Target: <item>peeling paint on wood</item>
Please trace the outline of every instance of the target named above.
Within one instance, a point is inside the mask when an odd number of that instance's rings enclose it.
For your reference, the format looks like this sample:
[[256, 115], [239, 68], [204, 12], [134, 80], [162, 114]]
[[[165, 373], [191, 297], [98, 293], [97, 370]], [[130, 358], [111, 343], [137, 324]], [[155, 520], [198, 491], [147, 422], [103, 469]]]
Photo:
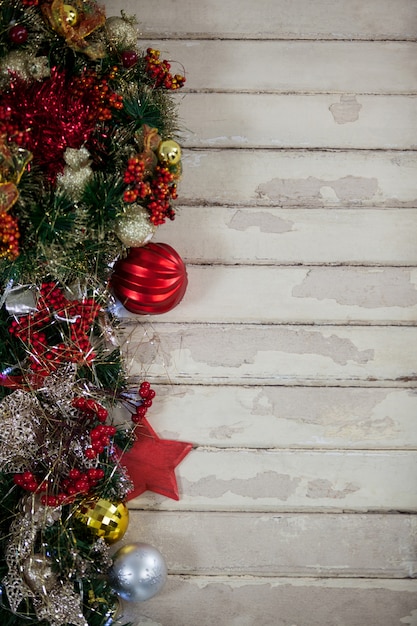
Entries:
[[[415, 149], [417, 145], [417, 98], [413, 96], [358, 96], [345, 94], [341, 96], [327, 95], [301, 95], [222, 93], [190, 93], [178, 96], [183, 123], [187, 129], [184, 134], [183, 145], [189, 148], [211, 147], [242, 148], [304, 148]], [[387, 120], [396, 118], [396, 124], [387, 124]]]
[[415, 184], [415, 172], [417, 168], [417, 152], [357, 152], [283, 151], [257, 150], [255, 159], [252, 150], [240, 149], [236, 150], [184, 151], [184, 170], [186, 174], [181, 185], [181, 195], [183, 204], [246, 206], [272, 206], [310, 208], [333, 207], [348, 208], [361, 207], [414, 208], [417, 204], [417, 194]]
[[[304, 209], [290, 208], [283, 209], [272, 207], [248, 208], [181, 206], [178, 210], [178, 220], [158, 230], [155, 240], [164, 241], [169, 240], [189, 263], [240, 264], [244, 265], [277, 264], [327, 264], [372, 265], [417, 265], [417, 209], [374, 209], [367, 210], [350, 208], [333, 210], [304, 208]], [[182, 223], [188, 224], [184, 230]]]
[[[218, 264], [212, 267], [188, 265], [189, 286], [181, 306], [163, 316], [165, 322], [256, 323], [262, 318], [263, 323], [310, 323], [313, 318], [315, 323], [348, 324], [413, 324], [417, 316], [417, 271], [404, 268], [310, 268], [242, 266], [224, 267]], [[132, 315], [123, 313], [127, 318], [134, 319]]]
[[341, 512], [394, 511], [417, 512], [417, 501], [415, 495], [417, 488], [417, 475], [409, 470], [417, 461], [417, 451], [334, 451], [260, 450], [230, 449], [226, 450], [196, 449], [179, 465], [177, 472], [181, 496], [180, 502], [173, 502], [148, 492], [138, 500], [131, 501], [133, 507], [167, 510], [185, 511], [196, 510], [280, 512], [292, 511]]
[[[222, 512], [191, 512], [185, 513], [161, 511], [132, 511], [129, 530], [123, 541], [129, 544], [139, 531], [143, 541], [159, 547], [166, 559], [170, 574], [218, 575], [283, 576], [305, 576], [378, 577], [383, 570], [385, 577], [402, 578], [413, 576], [417, 573], [417, 562], [414, 545], [417, 532], [417, 518], [411, 515], [313, 514]], [[384, 542], [379, 541], [381, 536], [385, 537]]]
[[233, 386], [173, 385], [157, 385], [152, 416], [158, 433], [165, 438], [182, 439], [205, 446], [262, 448], [373, 449], [396, 448], [417, 449], [417, 430], [415, 426], [415, 416], [417, 412], [417, 393], [411, 389], [336, 387]]
[[124, 332], [129, 338], [131, 347], [126, 346], [126, 353], [131, 367], [132, 375], [147, 376], [156, 382], [164, 383], [175, 382], [251, 384], [311, 384], [378, 385], [394, 381], [412, 386], [416, 385], [416, 368], [414, 347], [417, 335], [417, 328], [408, 327], [388, 327], [292, 326], [195, 324], [191, 325], [171, 324], [160, 324], [155, 322], [145, 330], [144, 326], [129, 328]]
[[[165, 317], [125, 321], [126, 353], [137, 376], [159, 383], [151, 423], [163, 437], [195, 441], [196, 449], [177, 468], [181, 499], [178, 503], [147, 494], [131, 503], [132, 520], [127, 541], [145, 540], [163, 549], [171, 571], [166, 590], [148, 603], [127, 607], [123, 618], [151, 626], [359, 626], [417, 626], [417, 580], [396, 578], [416, 575], [415, 536], [416, 487], [416, 372], [415, 343], [417, 239], [416, 143], [417, 45], [415, 38], [415, 0], [287, 1], [209, 0], [167, 0], [161, 12], [148, 0], [142, 0], [140, 10], [141, 46], [149, 43], [172, 61], [174, 71], [186, 69], [187, 85], [177, 97], [184, 126], [184, 168], [177, 222], [159, 230], [156, 237], [175, 246], [189, 264], [214, 264], [214, 268], [189, 266], [190, 286], [181, 306]], [[110, 12], [137, 13], [136, 2], [106, 2]]]
[[368, 626], [415, 626], [417, 581], [333, 580], [329, 579], [319, 580], [290, 578], [210, 577], [190, 577], [174, 576], [169, 579], [165, 593], [150, 600], [144, 605], [128, 605], [123, 616], [138, 623], [153, 626], [194, 626], [197, 622], [210, 626], [252, 626], [257, 623], [266, 626], [356, 626], [364, 624]]

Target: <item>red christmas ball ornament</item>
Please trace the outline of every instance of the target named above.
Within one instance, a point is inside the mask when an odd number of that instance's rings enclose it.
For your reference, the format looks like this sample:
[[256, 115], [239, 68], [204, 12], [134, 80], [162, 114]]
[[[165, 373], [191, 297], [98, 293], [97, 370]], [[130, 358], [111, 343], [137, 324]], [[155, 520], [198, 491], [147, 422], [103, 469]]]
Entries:
[[138, 314], [161, 314], [170, 311], [181, 301], [185, 293], [188, 282], [187, 272], [183, 261], [177, 252], [168, 244], [160, 243], [150, 243], [145, 246], [136, 248], [130, 248], [127, 257], [118, 261], [115, 266], [111, 282], [114, 293], [128, 311]]
[[10, 28], [8, 34], [11, 42], [18, 45], [23, 44], [27, 41], [28, 37], [28, 32], [26, 27], [20, 24], [16, 24]]
[[121, 57], [123, 66], [127, 69], [134, 66], [137, 63], [138, 59], [138, 54], [133, 50], [125, 50], [127, 51], [123, 51]]

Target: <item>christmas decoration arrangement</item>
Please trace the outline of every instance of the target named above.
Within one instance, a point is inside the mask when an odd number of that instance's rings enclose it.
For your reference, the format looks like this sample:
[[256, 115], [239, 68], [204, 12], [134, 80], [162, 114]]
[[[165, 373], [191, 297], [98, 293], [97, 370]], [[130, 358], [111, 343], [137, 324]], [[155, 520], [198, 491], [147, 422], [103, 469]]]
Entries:
[[186, 78], [154, 49], [139, 50], [137, 19], [126, 15], [107, 17], [103, 8], [93, 0], [0, 0], [0, 480], [0, 614], [2, 626], [40, 625], [109, 626], [121, 622], [121, 601], [144, 601], [156, 594], [164, 584], [167, 569], [163, 557], [155, 547], [139, 542], [114, 547], [129, 527], [128, 501], [149, 490], [178, 500], [175, 468], [193, 447], [189, 443], [160, 439], [147, 418], [155, 393], [147, 380], [129, 380], [117, 339], [116, 302], [140, 315], [166, 313], [181, 301], [187, 285], [187, 273], [181, 257], [170, 245], [150, 242], [157, 228], [175, 217], [175, 201], [182, 168], [173, 90], [181, 88]]

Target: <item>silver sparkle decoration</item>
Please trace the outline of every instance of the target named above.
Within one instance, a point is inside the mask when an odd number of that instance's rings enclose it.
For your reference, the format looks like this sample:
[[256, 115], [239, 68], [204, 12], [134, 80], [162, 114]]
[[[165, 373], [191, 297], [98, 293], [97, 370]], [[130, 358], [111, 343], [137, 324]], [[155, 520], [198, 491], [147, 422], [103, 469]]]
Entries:
[[146, 601], [155, 595], [161, 590], [165, 583], [167, 575], [167, 570], [165, 562], [160, 552], [154, 547], [148, 544], [139, 542], [128, 544], [119, 549], [114, 556], [113, 566], [109, 569], [109, 583], [116, 593], [126, 601], [137, 602]]

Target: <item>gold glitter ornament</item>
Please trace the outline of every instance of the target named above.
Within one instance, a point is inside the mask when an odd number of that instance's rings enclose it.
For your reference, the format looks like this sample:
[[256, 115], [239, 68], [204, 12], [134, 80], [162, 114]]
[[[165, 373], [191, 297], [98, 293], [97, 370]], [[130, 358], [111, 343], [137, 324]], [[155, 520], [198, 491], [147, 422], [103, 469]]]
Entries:
[[24, 580], [30, 589], [35, 592], [44, 594], [45, 595], [54, 588], [58, 581], [57, 575], [55, 573], [52, 568], [51, 560], [44, 555], [35, 553], [30, 555], [24, 562], [22, 566]]
[[119, 541], [124, 535], [127, 529], [129, 521], [129, 512], [127, 506], [122, 502], [114, 503], [103, 498], [92, 500], [87, 500], [78, 507], [74, 513], [74, 517], [80, 522], [86, 526], [94, 536], [103, 538], [108, 543], [113, 543]]
[[65, 22], [70, 26], [74, 26], [77, 24], [78, 18], [78, 14], [77, 10], [74, 6], [67, 4], [63, 4], [62, 8], [64, 16]]
[[141, 247], [148, 243], [152, 238], [157, 228], [149, 221], [149, 214], [147, 210], [141, 206], [133, 204], [126, 211], [118, 220], [115, 228], [115, 232], [119, 239], [128, 247]]
[[138, 39], [138, 32], [134, 23], [128, 19], [116, 16], [111, 16], [106, 21], [105, 28], [106, 26], [107, 35], [111, 43], [120, 50], [127, 50], [136, 47]]
[[160, 162], [167, 165], [174, 165], [178, 164], [181, 158], [181, 149], [179, 145], [175, 140], [169, 139], [170, 140], [165, 140], [160, 143], [157, 149], [157, 154]]

